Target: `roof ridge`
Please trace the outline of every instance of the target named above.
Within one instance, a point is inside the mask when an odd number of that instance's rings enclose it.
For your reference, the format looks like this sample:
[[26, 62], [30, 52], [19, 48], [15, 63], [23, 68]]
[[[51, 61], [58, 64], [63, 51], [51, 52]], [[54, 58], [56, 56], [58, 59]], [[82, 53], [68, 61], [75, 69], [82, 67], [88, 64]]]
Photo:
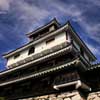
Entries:
[[98, 63], [92, 64], [90, 68], [88, 68], [88, 71], [91, 70], [98, 68], [99, 68], [100, 62], [96, 62]]
[[94, 64], [91, 65], [94, 66], [100, 65], [100, 62], [98, 62]]
[[33, 33], [37, 32], [42, 29], [42, 28], [47, 26], [47, 25], [55, 23], [59, 26], [60, 26], [60, 24], [55, 17], [52, 19], [52, 20], [43, 25], [42, 25], [38, 28], [28, 33], [26, 33], [27, 36], [31, 35]]

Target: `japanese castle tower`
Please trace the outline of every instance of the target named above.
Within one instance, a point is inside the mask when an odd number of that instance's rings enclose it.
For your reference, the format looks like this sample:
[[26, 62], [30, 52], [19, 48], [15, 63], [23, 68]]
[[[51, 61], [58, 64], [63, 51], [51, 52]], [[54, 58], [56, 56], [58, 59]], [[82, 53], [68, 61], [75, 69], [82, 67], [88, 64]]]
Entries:
[[61, 26], [56, 19], [54, 19], [50, 21], [50, 22], [34, 31], [27, 34], [26, 34], [29, 39], [29, 43], [15, 50], [10, 52], [3, 55], [7, 60], [7, 66], [8, 70], [4, 71], [5, 72], [0, 73], [0, 85], [1, 89], [3, 92], [1, 94], [10, 99], [7, 100], [16, 100], [10, 98], [15, 98], [15, 95], [12, 95], [17, 93], [16, 98], [28, 97], [32, 96], [36, 98], [30, 100], [58, 100], [59, 97], [60, 99], [59, 100], [86, 100], [86, 93], [87, 95], [92, 91], [96, 91], [99, 87], [100, 89], [100, 82], [98, 77], [96, 76], [100, 75], [98, 69], [100, 65], [99, 64], [93, 65], [91, 64], [97, 59], [81, 39], [75, 31], [71, 25], [69, 21], [65, 24], [66, 25]]

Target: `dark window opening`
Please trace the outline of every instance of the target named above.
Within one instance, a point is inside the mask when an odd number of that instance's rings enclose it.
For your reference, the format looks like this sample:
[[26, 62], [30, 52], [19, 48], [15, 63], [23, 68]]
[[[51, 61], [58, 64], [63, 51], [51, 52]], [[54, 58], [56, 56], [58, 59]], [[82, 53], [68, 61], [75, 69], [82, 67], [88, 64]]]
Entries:
[[81, 46], [80, 51], [82, 55], [83, 56], [84, 56], [84, 52], [82, 48]]
[[66, 31], [66, 40], [68, 40], [68, 33]]
[[44, 34], [48, 32], [49, 32], [49, 28], [47, 28], [43, 30], [40, 32], [40, 35]]
[[35, 49], [36, 48], [32, 47], [29, 49], [28, 55], [32, 54], [33, 52], [34, 54]]
[[47, 44], [48, 44], [54, 41], [56, 39], [53, 38], [51, 38], [47, 40], [46, 43]]
[[14, 59], [18, 58], [20, 55], [21, 54], [16, 54], [14, 57]]
[[55, 30], [58, 29], [58, 26], [56, 25], [54, 25]]
[[39, 38], [39, 34], [35, 34], [32, 36], [33, 40], [37, 38], [38, 36]]

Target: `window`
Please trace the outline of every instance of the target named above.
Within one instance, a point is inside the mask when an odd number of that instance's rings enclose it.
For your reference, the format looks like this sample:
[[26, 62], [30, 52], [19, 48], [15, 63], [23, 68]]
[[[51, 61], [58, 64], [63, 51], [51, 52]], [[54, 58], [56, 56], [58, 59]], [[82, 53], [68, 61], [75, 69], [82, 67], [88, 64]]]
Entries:
[[16, 54], [14, 57], [14, 59], [18, 58], [20, 55], [21, 54]]
[[56, 39], [53, 38], [51, 38], [47, 40], [46, 43], [47, 44], [48, 44], [54, 41]]
[[68, 33], [66, 31], [66, 40], [68, 40]]
[[32, 54], [33, 52], [34, 54], [35, 49], [36, 48], [32, 47], [29, 49], [28, 55]]
[[84, 52], [82, 48], [81, 46], [80, 51], [82, 55], [83, 56], [84, 56]]

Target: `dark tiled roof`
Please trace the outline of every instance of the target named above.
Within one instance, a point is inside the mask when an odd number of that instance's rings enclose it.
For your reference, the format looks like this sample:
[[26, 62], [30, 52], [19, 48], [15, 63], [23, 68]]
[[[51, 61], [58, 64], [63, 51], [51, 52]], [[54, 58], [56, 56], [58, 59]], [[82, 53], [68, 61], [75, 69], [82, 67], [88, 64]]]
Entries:
[[91, 66], [92, 67], [88, 69], [88, 71], [92, 71], [96, 69], [100, 68], [100, 63], [96, 63], [98, 64], [94, 64]]
[[55, 24], [53, 25], [57, 25], [58, 29], [60, 27], [60, 23], [57, 23], [59, 22], [55, 19], [57, 18], [55, 18], [46, 24], [42, 26], [31, 32], [26, 34], [28, 36], [35, 34], [36, 34], [43, 29], [48, 28], [46, 27], [50, 27], [48, 26]]
[[19, 78], [15, 80], [10, 81], [1, 83], [0, 86], [2, 86], [6, 85], [20, 81], [27, 79], [32, 78], [38, 77], [52, 72], [58, 71], [65, 68], [69, 67], [74, 66], [79, 62], [79, 59], [76, 59], [72, 61], [67, 63], [68, 64], [61, 65], [54, 68], [46, 69], [48, 70], [43, 71], [33, 74]]

